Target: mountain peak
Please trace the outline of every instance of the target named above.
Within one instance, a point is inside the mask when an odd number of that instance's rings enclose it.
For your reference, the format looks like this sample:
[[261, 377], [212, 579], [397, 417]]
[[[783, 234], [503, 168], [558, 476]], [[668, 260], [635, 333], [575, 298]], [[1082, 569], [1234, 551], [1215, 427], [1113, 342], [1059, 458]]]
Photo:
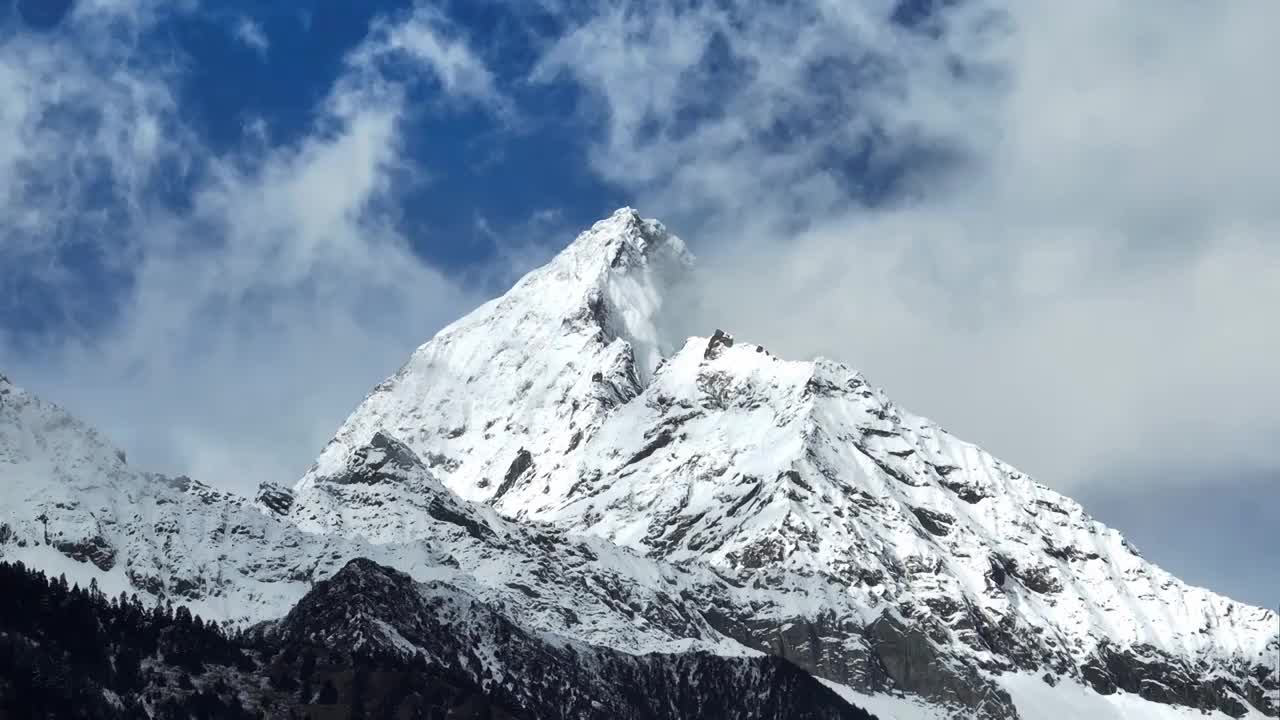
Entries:
[[581, 233], [546, 265], [527, 274], [505, 297], [554, 305], [553, 295], [574, 303], [610, 291], [612, 286], [628, 278], [642, 281], [651, 291], [660, 293], [687, 273], [695, 260], [683, 241], [655, 219], [645, 219], [633, 208], [623, 207]]
[[[787, 361], [718, 329], [709, 337], [673, 338], [662, 321], [670, 285], [693, 261], [682, 243], [659, 224], [625, 207], [577, 236], [555, 259], [430, 340], [357, 408], [300, 484], [292, 517], [304, 529], [355, 535], [377, 542], [421, 538], [440, 513], [438, 485], [489, 507], [472, 508], [475, 517], [538, 521], [684, 566], [708, 566], [737, 587], [788, 594], [767, 616], [809, 649], [790, 656], [827, 669], [841, 682], [876, 687], [850, 660], [869, 636], [879, 648], [914, 644], [908, 655], [964, 670], [946, 685], [928, 684], [915, 688], [937, 699], [968, 692], [959, 700], [976, 709], [984, 703], [970, 674], [1040, 669], [1135, 693], [1150, 684], [1113, 670], [1150, 657], [1163, 667], [1193, 668], [1207, 656], [1241, 682], [1232, 692], [1265, 709], [1274, 690], [1250, 679], [1274, 631], [1274, 616], [1185, 585], [1136, 555], [1119, 534], [1090, 519], [1079, 507], [990, 455], [897, 406], [850, 367], [830, 360]], [[398, 438], [426, 467], [421, 482], [311, 483], [347, 472], [347, 460], [380, 431]], [[1145, 678], [1168, 686], [1177, 703], [1200, 706], [1198, 685], [1157, 668]], [[905, 687], [926, 675], [891, 658], [884, 671]], [[748, 635], [752, 643], [772, 648], [791, 639]], [[1213, 706], [1230, 706], [1232, 694], [1216, 693]], [[834, 616], [848, 626], [840, 630], [821, 624]], [[464, 505], [446, 508], [449, 517], [464, 517]]]
[[418, 455], [423, 464], [467, 500], [490, 501], [522, 486], [522, 478], [541, 471], [522, 461], [526, 454], [541, 456], [579, 445], [613, 408], [637, 396], [676, 345], [663, 320], [669, 291], [686, 276], [694, 260], [682, 241], [656, 220], [644, 219], [633, 208], [622, 208], [578, 235], [551, 262], [526, 274], [511, 290], [445, 328], [418, 349], [396, 374], [376, 387], [350, 417], [298, 486], [300, 491], [318, 479], [344, 474], [349, 455], [378, 431], [392, 434]]
[[644, 219], [635, 208], [623, 207], [595, 223], [588, 230], [581, 232], [560, 256], [592, 256], [606, 258], [611, 269], [631, 268], [642, 264], [648, 259], [661, 255], [666, 255], [686, 264], [693, 260], [683, 242], [667, 230], [664, 225], [655, 219]]

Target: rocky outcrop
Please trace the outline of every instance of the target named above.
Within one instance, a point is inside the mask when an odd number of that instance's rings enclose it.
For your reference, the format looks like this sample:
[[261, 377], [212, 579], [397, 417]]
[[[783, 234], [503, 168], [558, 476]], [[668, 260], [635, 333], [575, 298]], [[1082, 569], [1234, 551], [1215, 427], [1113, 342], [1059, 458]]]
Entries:
[[104, 538], [97, 535], [92, 536], [70, 540], [56, 540], [52, 543], [57, 550], [71, 559], [81, 562], [89, 562], [101, 570], [108, 571], [116, 565], [116, 549]]
[[1105, 642], [1081, 669], [1082, 676], [1099, 694], [1110, 694], [1121, 691], [1138, 695], [1151, 702], [1190, 707], [1206, 712], [1219, 711], [1234, 717], [1243, 717], [1251, 706], [1266, 715], [1276, 715], [1276, 704], [1266, 695], [1276, 689], [1274, 671], [1264, 665], [1258, 665], [1252, 673], [1243, 673], [1250, 679], [1244, 684], [1203, 662], [1194, 665], [1182, 660], [1169, 657], [1158, 649], [1150, 646], [1119, 648]]
[[511, 463], [506, 472], [502, 482], [495, 493], [493, 499], [498, 500], [509, 491], [522, 476], [533, 468], [533, 460], [532, 455], [526, 448], [521, 448]]
[[881, 680], [887, 688], [896, 688], [915, 693], [939, 705], [963, 708], [973, 717], [1011, 719], [1018, 718], [1019, 714], [1008, 694], [991, 680], [983, 677], [973, 668], [957, 664], [951, 654], [917, 624], [910, 624], [893, 614], [886, 613], [868, 627], [866, 633], [883, 674], [882, 678], [872, 678], [872, 685]]
[[259, 488], [255, 501], [257, 505], [266, 511], [281, 516], [287, 516], [294, 503], [294, 495], [291, 489], [281, 487], [271, 483], [263, 483]]
[[408, 575], [364, 559], [355, 559], [306, 595], [281, 621], [261, 626], [252, 633], [267, 645], [339, 647], [365, 655], [409, 659], [421, 654], [428, 667], [439, 667], [446, 675], [481, 688], [501, 706], [521, 709], [520, 717], [605, 719], [622, 718], [680, 719], [693, 717], [870, 720], [872, 716], [848, 704], [804, 671], [777, 657], [728, 658], [706, 653], [629, 655], [598, 647], [543, 640], [500, 611], [448, 585], [415, 583]]
[[734, 343], [733, 337], [719, 329], [716, 329], [707, 344], [702, 358], [710, 360], [718, 357], [722, 348], [732, 347]]

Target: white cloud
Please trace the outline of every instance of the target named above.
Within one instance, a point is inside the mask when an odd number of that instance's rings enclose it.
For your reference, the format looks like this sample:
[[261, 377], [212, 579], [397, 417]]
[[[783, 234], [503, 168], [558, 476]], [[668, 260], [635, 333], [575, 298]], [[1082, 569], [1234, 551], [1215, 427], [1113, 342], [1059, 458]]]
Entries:
[[495, 77], [486, 64], [474, 51], [455, 25], [437, 9], [422, 4], [407, 16], [384, 19], [375, 26], [369, 42], [356, 53], [355, 61], [370, 66], [375, 66], [390, 56], [406, 57], [430, 70], [448, 97], [486, 104], [490, 109], [510, 111], [510, 104], [496, 86]]
[[270, 47], [269, 39], [261, 25], [248, 16], [241, 16], [236, 20], [234, 29], [235, 37], [247, 47], [261, 55], [266, 55]]
[[[765, 7], [609, 4], [550, 47], [533, 77], [574, 79], [593, 92], [585, 112], [604, 121], [592, 161], [600, 174], [631, 189], [639, 205], [690, 237], [708, 269], [694, 331], [722, 325], [795, 357], [820, 352], [858, 365], [896, 398], [1060, 487], [1139, 476], [1146, 482], [1226, 481], [1243, 471], [1280, 470], [1266, 446], [1279, 429], [1280, 325], [1267, 316], [1280, 300], [1280, 208], [1271, 197], [1280, 179], [1280, 97], [1270, 76], [1280, 57], [1266, 30], [1280, 21], [1280, 5], [1260, 0], [1232, 4], [972, 1], [947, 5], [921, 28], [891, 22], [895, 3], [807, 2]], [[844, 162], [877, 172], [899, 169], [888, 199], [859, 188]]]
[[[397, 228], [399, 192], [416, 174], [401, 161], [401, 140], [410, 112], [402, 87], [382, 73], [382, 61], [443, 78], [439, 58], [400, 50], [394, 39], [398, 25], [379, 24], [356, 51], [319, 109], [311, 131], [284, 146], [267, 143], [268, 132], [249, 132], [238, 150], [216, 154], [188, 129], [174, 99], [180, 76], [109, 38], [138, 36], [155, 17], [132, 5], [81, 7], [63, 36], [14, 36], [0, 48], [0, 275], [0, 287], [38, 286], [49, 294], [11, 296], [0, 301], [30, 303], [32, 297], [56, 298], [58, 306], [35, 308], [72, 318], [109, 298], [117, 302], [104, 326], [87, 322], [83, 332], [32, 340], [18, 332], [0, 333], [0, 361], [13, 379], [66, 404], [114, 436], [138, 463], [246, 490], [265, 479], [286, 482], [298, 476], [369, 384], [392, 371], [424, 337], [481, 299], [466, 284], [442, 274], [417, 257]], [[488, 77], [479, 65], [439, 81], [450, 102], [499, 103], [497, 90], [476, 85], [474, 77]], [[118, 272], [123, 290], [82, 292], [74, 264], [88, 258]], [[424, 44], [435, 19], [411, 14], [399, 19]], [[461, 40], [452, 38], [436, 44], [455, 65], [470, 56]], [[189, 184], [188, 203], [165, 203], [166, 185]]]

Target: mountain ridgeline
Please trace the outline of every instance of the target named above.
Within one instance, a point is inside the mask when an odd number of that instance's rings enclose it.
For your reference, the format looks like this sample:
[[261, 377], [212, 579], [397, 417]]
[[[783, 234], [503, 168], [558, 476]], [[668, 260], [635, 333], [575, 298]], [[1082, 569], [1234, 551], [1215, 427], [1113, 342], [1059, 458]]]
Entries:
[[[1069, 718], [1277, 717], [1280, 689], [1271, 661], [1280, 649], [1276, 615], [1185, 584], [1142, 557], [1118, 532], [1090, 518], [1081, 506], [891, 400], [858, 372], [834, 360], [790, 361], [723, 331], [686, 339], [669, 329], [671, 288], [685, 280], [696, 262], [682, 242], [657, 222], [624, 208], [583, 233], [552, 261], [430, 339], [353, 411], [300, 482], [265, 485], [249, 500], [195, 480], [137, 471], [102, 436], [63, 410], [2, 379], [0, 390], [0, 557], [97, 586], [120, 606], [187, 605], [234, 656], [209, 656], [205, 671], [176, 686], [163, 642], [138, 645], [144, 679], [93, 675], [106, 709], [157, 714], [164, 703], [240, 702], [235, 713], [465, 717], [865, 717], [855, 704], [889, 720]], [[31, 628], [6, 634], [46, 646]]]

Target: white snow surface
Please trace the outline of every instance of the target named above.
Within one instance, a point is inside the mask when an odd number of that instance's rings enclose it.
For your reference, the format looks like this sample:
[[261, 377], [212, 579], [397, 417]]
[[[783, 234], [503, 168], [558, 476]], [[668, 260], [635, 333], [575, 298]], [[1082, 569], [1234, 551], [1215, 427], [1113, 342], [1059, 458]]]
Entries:
[[[1101, 695], [1069, 679], [1061, 680], [1057, 686], [1050, 686], [1040, 678], [1027, 673], [1011, 673], [1000, 678], [1000, 683], [1011, 695], [1020, 709], [1026, 708], [1022, 714], [1028, 718], [1052, 718], [1056, 720], [1227, 720], [1233, 716], [1218, 711], [1203, 711], [1185, 707], [1148, 702], [1139, 696], [1123, 692]], [[1263, 720], [1266, 716], [1250, 708], [1237, 720]]]
[[[1010, 673], [1001, 678], [1001, 686], [1009, 692], [1023, 717], [1034, 720], [1228, 720], [1231, 716], [1218, 711], [1204, 712], [1190, 708], [1149, 702], [1138, 696], [1122, 692], [1109, 695], [1101, 695], [1067, 678], [1052, 687], [1039, 677], [1025, 673]], [[847, 701], [870, 712], [880, 720], [949, 720], [949, 713], [909, 695], [860, 693], [846, 686], [823, 680], [825, 684]], [[1237, 720], [1262, 720], [1265, 716], [1251, 709]]]

